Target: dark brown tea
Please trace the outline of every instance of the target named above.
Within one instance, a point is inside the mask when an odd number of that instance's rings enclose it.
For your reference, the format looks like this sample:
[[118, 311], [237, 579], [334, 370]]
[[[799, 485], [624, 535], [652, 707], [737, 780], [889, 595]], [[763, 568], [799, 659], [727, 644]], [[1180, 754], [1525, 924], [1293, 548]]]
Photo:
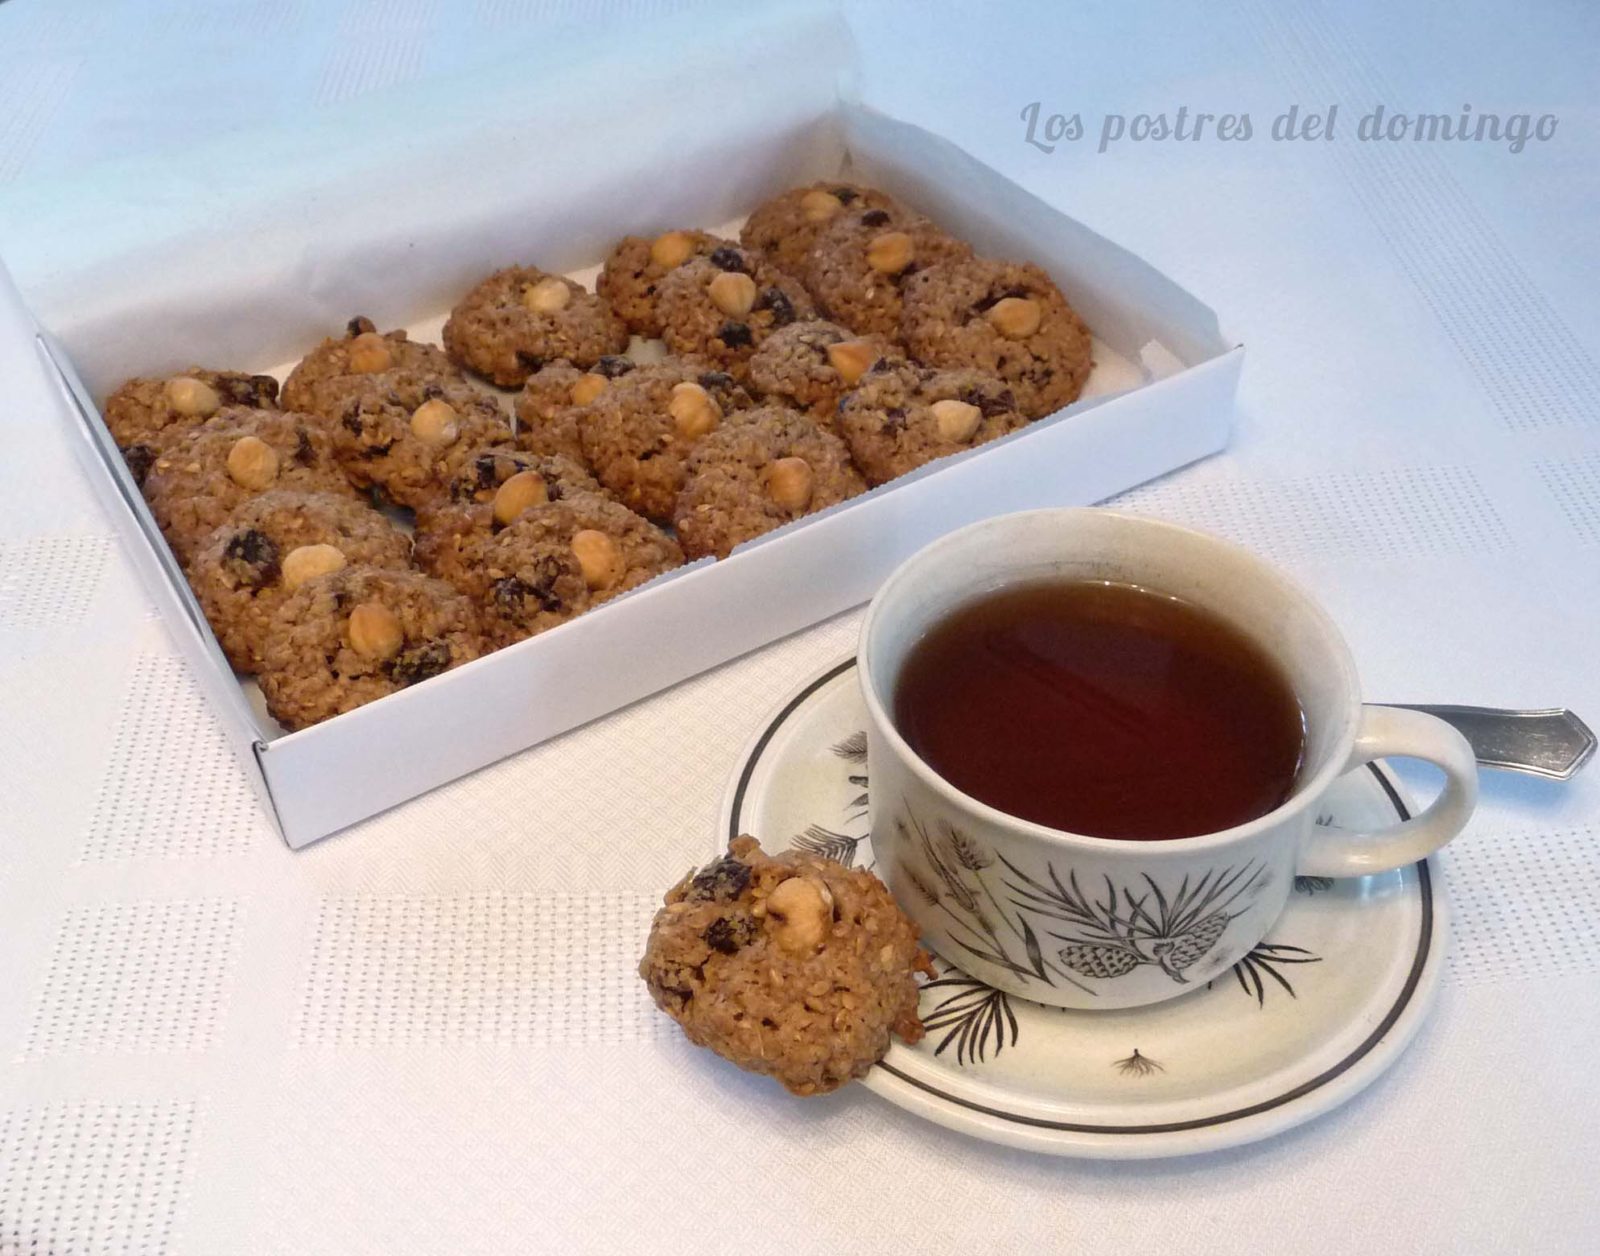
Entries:
[[1189, 603], [1124, 584], [1055, 581], [1008, 588], [955, 610], [914, 646], [900, 673], [893, 700], [895, 725], [918, 755], [941, 777], [964, 793], [1010, 815], [1078, 834], [1132, 840], [1170, 839], [1218, 831], [1265, 815], [1286, 800], [1293, 786], [1303, 749], [1303, 718], [1295, 695], [1275, 662], [1253, 642], [1215, 614]]

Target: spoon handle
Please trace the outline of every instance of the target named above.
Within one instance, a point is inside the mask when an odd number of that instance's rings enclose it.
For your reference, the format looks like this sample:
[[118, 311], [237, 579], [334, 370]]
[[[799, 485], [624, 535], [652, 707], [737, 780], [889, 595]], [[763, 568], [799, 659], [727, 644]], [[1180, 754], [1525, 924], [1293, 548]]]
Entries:
[[1454, 726], [1468, 741], [1480, 766], [1519, 772], [1560, 780], [1570, 780], [1596, 751], [1596, 736], [1578, 716], [1569, 709], [1517, 710], [1455, 705], [1387, 704], [1430, 714]]

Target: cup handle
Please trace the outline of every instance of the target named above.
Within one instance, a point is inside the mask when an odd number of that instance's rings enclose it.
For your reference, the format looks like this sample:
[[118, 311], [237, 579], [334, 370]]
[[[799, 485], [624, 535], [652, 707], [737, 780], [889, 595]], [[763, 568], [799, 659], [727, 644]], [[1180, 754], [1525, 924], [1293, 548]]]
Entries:
[[1362, 707], [1361, 720], [1347, 767], [1349, 771], [1386, 755], [1418, 758], [1439, 766], [1447, 775], [1442, 793], [1421, 815], [1388, 827], [1368, 832], [1316, 829], [1301, 853], [1298, 871], [1304, 875], [1335, 877], [1359, 876], [1392, 870], [1416, 862], [1443, 846], [1463, 829], [1476, 803], [1478, 791], [1477, 767], [1472, 749], [1461, 733], [1440, 719], [1412, 710], [1369, 705]]

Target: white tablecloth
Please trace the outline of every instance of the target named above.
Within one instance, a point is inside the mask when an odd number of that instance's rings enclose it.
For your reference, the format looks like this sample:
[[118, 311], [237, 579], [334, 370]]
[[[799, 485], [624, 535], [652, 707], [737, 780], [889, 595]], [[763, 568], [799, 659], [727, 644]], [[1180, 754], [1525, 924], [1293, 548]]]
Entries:
[[[51, 422], [5, 408], [0, 483], [0, 1252], [69, 1253], [988, 1250], [1582, 1252], [1600, 1245], [1592, 1182], [1600, 1025], [1600, 773], [1569, 786], [1487, 777], [1481, 814], [1441, 862], [1458, 923], [1442, 999], [1400, 1065], [1345, 1109], [1265, 1144], [1190, 1160], [1128, 1165], [1066, 1162], [1000, 1149], [924, 1124], [858, 1088], [802, 1103], [691, 1048], [650, 1005], [632, 970], [655, 895], [707, 849], [723, 782], [741, 745], [782, 693], [851, 649], [857, 615], [822, 625], [293, 856], [271, 834]], [[1573, 708], [1600, 720], [1600, 334], [1595, 13], [1573, 4], [1470, 0], [1449, 7], [1242, 0], [1222, 5], [855, 6], [867, 100], [932, 126], [1160, 266], [1209, 301], [1249, 347], [1234, 449], [1126, 497], [1126, 504], [1238, 538], [1311, 584], [1346, 628], [1374, 697]], [[543, 24], [600, 24], [602, 15], [545, 0], [10, 1], [0, 5], [0, 246], [23, 292], [41, 279], [40, 224], [7, 212], [12, 200], [88, 163], [197, 142], [520, 50], [534, 67]], [[1503, 143], [1271, 143], [1272, 116], [1338, 102], [1349, 132], [1367, 109], [1556, 113], [1557, 137], [1513, 155]], [[1253, 142], [1126, 143], [1096, 153], [1100, 117], [1180, 107], [1252, 113]], [[1019, 113], [1036, 99], [1045, 113], [1082, 111], [1090, 135], [1049, 155], [1025, 144]], [[668, 6], [616, 0], [612, 16]]]

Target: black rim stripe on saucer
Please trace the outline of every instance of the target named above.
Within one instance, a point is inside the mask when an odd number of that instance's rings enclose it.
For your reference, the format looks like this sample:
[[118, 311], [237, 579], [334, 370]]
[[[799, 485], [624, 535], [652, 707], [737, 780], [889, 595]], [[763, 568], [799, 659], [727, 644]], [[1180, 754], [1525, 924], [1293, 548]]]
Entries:
[[[1434, 908], [1431, 874], [1426, 859], [1415, 864], [1421, 908], [1421, 921], [1415, 954], [1405, 982], [1393, 1005], [1370, 1035], [1349, 1054], [1321, 1074], [1276, 1097], [1229, 1112], [1188, 1121], [1135, 1125], [1104, 1125], [1045, 1120], [983, 1105], [948, 1093], [883, 1061], [875, 1065], [903, 1082], [947, 1102], [1019, 1125], [1070, 1132], [1115, 1135], [1163, 1134], [1213, 1127], [1255, 1116], [1304, 1097], [1350, 1070], [1385, 1038], [1413, 999], [1430, 954], [1434, 929]], [[825, 672], [804, 688], [780, 710], [756, 742], [740, 774], [731, 809], [728, 836], [730, 841], [746, 830], [740, 820], [756, 768], [779, 729], [815, 692], [857, 665], [853, 656]], [[1412, 818], [1394, 785], [1375, 762], [1366, 765], [1402, 821]]]

